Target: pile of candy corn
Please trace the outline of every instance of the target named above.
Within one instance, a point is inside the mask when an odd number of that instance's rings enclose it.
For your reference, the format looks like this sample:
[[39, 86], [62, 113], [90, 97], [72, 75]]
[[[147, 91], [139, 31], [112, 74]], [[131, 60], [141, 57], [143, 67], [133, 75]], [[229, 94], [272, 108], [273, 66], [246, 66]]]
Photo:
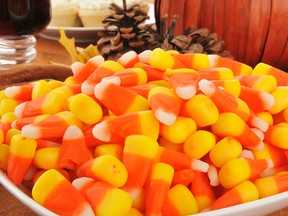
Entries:
[[73, 76], [67, 78], [64, 82], [39, 80], [25, 85], [9, 87], [0, 92], [0, 167], [16, 185], [24, 184], [31, 189], [31, 195], [34, 200], [58, 215], [115, 215], [119, 216], [158, 215], [189, 215], [224, 208], [274, 195], [288, 190], [288, 73], [261, 62], [254, 68], [231, 59], [227, 59], [216, 55], [194, 54], [180, 54], [175, 51], [165, 51], [158, 48], [137, 54], [133, 51], [127, 52], [116, 61], [104, 60], [102, 56], [95, 56], [85, 64], [77, 62], [71, 65]]

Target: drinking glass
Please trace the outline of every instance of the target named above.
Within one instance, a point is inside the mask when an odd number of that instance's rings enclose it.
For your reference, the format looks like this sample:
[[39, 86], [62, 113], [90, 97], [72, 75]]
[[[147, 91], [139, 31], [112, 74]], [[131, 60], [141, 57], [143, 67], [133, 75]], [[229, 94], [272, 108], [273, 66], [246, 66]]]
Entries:
[[36, 43], [35, 34], [43, 30], [49, 23], [51, 19], [51, 5], [50, 0], [0, 0], [0, 65], [4, 65], [25, 63], [29, 62], [34, 59], [37, 53], [35, 47]]

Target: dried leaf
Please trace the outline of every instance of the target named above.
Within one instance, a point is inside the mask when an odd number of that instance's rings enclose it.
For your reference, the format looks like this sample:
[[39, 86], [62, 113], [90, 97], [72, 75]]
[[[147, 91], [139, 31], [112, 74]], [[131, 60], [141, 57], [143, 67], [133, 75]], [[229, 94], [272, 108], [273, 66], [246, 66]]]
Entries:
[[73, 38], [70, 39], [67, 37], [65, 32], [64, 29], [60, 28], [59, 29], [60, 37], [59, 41], [69, 54], [71, 58], [72, 62], [74, 62], [78, 60], [78, 54], [76, 50], [75, 41], [75, 39]]

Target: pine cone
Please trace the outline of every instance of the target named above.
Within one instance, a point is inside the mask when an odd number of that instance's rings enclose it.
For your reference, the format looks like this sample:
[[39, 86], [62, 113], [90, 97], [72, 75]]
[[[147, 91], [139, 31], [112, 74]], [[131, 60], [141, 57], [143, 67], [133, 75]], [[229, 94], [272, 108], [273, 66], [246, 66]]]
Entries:
[[230, 52], [225, 50], [225, 45], [224, 41], [218, 41], [218, 37], [217, 33], [212, 33], [206, 28], [202, 28], [198, 29], [194, 26], [190, 26], [189, 28], [185, 29], [181, 35], [174, 36], [174, 29], [177, 23], [178, 18], [175, 14], [172, 19], [168, 28], [168, 30], [166, 26], [167, 16], [163, 17], [160, 22], [159, 32], [160, 40], [159, 38], [160, 47], [165, 50], [176, 50], [182, 53], [198, 53], [213, 54], [217, 54], [221, 56], [229, 58], [233, 58], [230, 53]]
[[154, 34], [157, 34], [157, 30], [153, 29], [153, 25], [144, 25], [144, 23], [149, 17], [146, 12], [142, 11], [139, 4], [133, 4], [130, 8], [126, 9], [126, 3], [124, 0], [123, 8], [114, 3], [111, 4], [109, 8], [111, 10], [111, 14], [102, 21], [104, 28], [108, 30], [108, 27], [116, 27], [116, 31], [109, 31], [109, 30], [99, 33], [100, 38], [97, 43], [99, 52], [104, 58], [109, 59], [116, 59], [127, 51], [132, 50], [136, 51], [138, 53], [149, 48], [155, 44], [155, 38]]

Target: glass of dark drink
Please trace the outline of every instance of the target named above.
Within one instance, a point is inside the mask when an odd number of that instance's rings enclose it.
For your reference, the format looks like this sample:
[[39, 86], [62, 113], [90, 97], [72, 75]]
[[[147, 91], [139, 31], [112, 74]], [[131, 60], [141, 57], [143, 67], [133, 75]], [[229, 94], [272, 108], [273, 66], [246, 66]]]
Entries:
[[16, 64], [25, 63], [29, 62], [34, 59], [37, 53], [35, 48], [36, 40], [34, 36], [37, 33], [41, 31], [49, 24], [51, 17], [51, 5], [50, 0], [0, 0], [0, 65], [9, 64]]

